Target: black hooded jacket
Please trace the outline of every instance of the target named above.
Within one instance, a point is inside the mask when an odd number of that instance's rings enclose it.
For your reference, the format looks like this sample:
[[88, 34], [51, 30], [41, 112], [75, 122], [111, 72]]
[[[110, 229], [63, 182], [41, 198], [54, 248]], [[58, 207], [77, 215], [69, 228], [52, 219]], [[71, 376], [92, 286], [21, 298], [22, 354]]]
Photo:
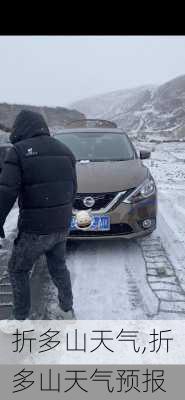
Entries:
[[48, 234], [54, 232], [58, 232], [69, 229], [72, 212], [72, 207], [77, 189], [77, 184], [75, 164], [75, 157], [69, 148], [50, 135], [50, 133], [42, 115], [31, 111], [23, 110], [17, 117], [13, 126], [12, 132], [10, 136], [10, 140], [13, 145], [9, 151], [4, 163], [0, 179], [0, 226], [3, 227], [5, 220], [17, 197], [18, 197], [19, 211], [18, 227], [19, 231], [42, 234]]

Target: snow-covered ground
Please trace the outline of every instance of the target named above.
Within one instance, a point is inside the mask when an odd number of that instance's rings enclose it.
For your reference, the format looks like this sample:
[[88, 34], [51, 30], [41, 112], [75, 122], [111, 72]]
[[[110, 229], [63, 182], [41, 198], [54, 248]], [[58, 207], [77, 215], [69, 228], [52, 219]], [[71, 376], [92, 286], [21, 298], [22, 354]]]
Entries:
[[[136, 148], [153, 148], [151, 159], [144, 161], [151, 171], [156, 181], [158, 189], [158, 218], [156, 231], [149, 237], [142, 239], [128, 241], [119, 239], [109, 240], [78, 242], [76, 247], [69, 248], [67, 256], [67, 263], [71, 273], [74, 297], [74, 305], [78, 319], [118, 319], [122, 320], [127, 319], [137, 320], [150, 319], [185, 319], [185, 313], [185, 176], [185, 143], [165, 143], [156, 145], [148, 143], [137, 143]], [[49, 277], [46, 291], [47, 309], [46, 318], [57, 319], [57, 292]], [[16, 211], [7, 219], [7, 231], [14, 230]]]

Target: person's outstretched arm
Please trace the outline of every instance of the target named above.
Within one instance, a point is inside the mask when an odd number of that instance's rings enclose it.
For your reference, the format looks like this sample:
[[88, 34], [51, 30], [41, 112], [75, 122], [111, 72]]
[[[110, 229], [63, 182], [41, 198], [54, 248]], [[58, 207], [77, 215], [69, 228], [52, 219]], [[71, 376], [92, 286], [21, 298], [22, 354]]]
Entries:
[[18, 156], [16, 150], [12, 147], [9, 151], [5, 159], [0, 176], [0, 236], [5, 237], [3, 228], [6, 218], [14, 204], [18, 195], [20, 189], [21, 183], [21, 171]]

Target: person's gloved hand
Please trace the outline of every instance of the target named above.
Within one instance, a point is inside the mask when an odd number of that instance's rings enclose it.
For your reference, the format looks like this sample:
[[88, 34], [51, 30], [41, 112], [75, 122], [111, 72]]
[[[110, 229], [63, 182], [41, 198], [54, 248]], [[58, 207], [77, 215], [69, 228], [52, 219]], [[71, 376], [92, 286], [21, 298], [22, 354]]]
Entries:
[[5, 235], [4, 230], [2, 226], [0, 226], [0, 236], [1, 238], [5, 238]]

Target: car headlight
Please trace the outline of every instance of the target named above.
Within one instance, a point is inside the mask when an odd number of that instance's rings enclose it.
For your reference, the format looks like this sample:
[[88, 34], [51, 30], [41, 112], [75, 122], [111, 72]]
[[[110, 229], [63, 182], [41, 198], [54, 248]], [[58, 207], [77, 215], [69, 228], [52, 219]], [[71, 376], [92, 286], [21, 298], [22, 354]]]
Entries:
[[156, 187], [155, 182], [152, 176], [150, 176], [137, 188], [127, 197], [123, 200], [123, 202], [128, 203], [134, 203], [145, 199], [146, 198], [147, 198], [154, 194], [156, 190]]

